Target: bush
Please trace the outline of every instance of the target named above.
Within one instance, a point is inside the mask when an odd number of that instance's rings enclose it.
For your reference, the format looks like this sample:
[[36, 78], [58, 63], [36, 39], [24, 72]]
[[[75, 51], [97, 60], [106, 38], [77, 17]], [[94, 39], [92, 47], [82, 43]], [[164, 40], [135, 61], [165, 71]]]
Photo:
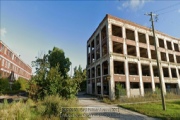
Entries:
[[126, 95], [126, 91], [120, 83], [117, 83], [116, 85], [116, 89], [115, 94], [117, 99], [121, 98], [119, 97], [122, 96]]
[[1, 94], [6, 91], [10, 90], [10, 87], [9, 82], [7, 78], [1, 78], [0, 81], [0, 94]]
[[[62, 108], [65, 107], [78, 107], [76, 99], [64, 99], [60, 97], [57, 95], [54, 95], [50, 96], [46, 96], [43, 101], [40, 101], [38, 106], [37, 104], [37, 108], [36, 108], [38, 113], [42, 115], [42, 117], [38, 119], [46, 118], [49, 119], [57, 119], [61, 117], [63, 120], [63, 117], [62, 116], [66, 114], [68, 116], [72, 115], [73, 114], [82, 114], [81, 112], [77, 110], [77, 111], [72, 112], [68, 111], [62, 111]], [[75, 117], [70, 117], [72, 118], [68, 118], [68, 120], [78, 120], [81, 118]]]

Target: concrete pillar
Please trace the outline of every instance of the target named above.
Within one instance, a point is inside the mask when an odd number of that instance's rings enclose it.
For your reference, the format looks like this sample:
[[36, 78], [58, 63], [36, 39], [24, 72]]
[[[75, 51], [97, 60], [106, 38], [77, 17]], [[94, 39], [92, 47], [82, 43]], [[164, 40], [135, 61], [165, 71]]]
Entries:
[[108, 82], [109, 82], [109, 96], [111, 100], [114, 100], [115, 98], [115, 87], [114, 77], [113, 73], [114, 75], [114, 70], [113, 65], [114, 67], [113, 63], [113, 59], [114, 58], [110, 57], [109, 62], [109, 68], [110, 78]]
[[125, 70], [126, 82], [126, 91], [127, 97], [130, 97], [130, 88], [129, 75], [128, 61], [127, 58], [127, 51], [126, 38], [125, 28], [123, 25], [122, 29], [124, 41], [123, 44], [123, 50], [125, 57], [125, 61], [124, 62], [125, 66]]
[[100, 82], [101, 80], [101, 96], [103, 96], [103, 81], [102, 68], [102, 62], [100, 65], [101, 76], [100, 74], [101, 78]]
[[107, 38], [108, 44], [109, 55], [109, 59], [108, 64], [109, 62], [108, 68], [108, 72], [110, 77], [108, 82], [109, 84], [109, 98], [112, 100], [116, 99], [115, 98], [115, 89], [114, 74], [114, 69], [113, 58], [111, 54], [113, 52], [112, 43], [111, 37], [110, 37], [112, 33], [111, 28], [111, 24], [107, 24], [106, 26], [107, 30], [107, 36], [108, 40]]
[[180, 93], [180, 77], [177, 65], [176, 67], [176, 72], [178, 80], [177, 85], [177, 91], [179, 95]]
[[97, 95], [97, 83], [96, 79], [97, 75], [96, 68], [98, 66], [93, 67], [95, 68], [95, 79], [94, 77], [95, 81], [95, 95]]
[[171, 68], [169, 64], [168, 66], [169, 76], [171, 80], [172, 78]]
[[138, 63], [138, 68], [140, 81], [139, 82], [140, 86], [140, 90], [141, 96], [144, 96], [144, 87], [142, 77], [142, 73], [141, 64], [139, 60]]
[[90, 80], [89, 89], [90, 87], [89, 92], [91, 95], [92, 93], [92, 67], [90, 67]]
[[151, 79], [152, 91], [155, 91], [155, 87], [154, 76], [152, 63], [150, 63], [150, 69]]
[[135, 30], [135, 35], [136, 47], [136, 51], [138, 59], [138, 68], [139, 78], [140, 92], [141, 96], [144, 96], [144, 87], [142, 77], [142, 73], [140, 59], [140, 54], [139, 47], [138, 34], [137, 30]]
[[[152, 63], [151, 61], [149, 65], [150, 65], [150, 67], [151, 81], [152, 91], [155, 91], [155, 87], [154, 76]], [[149, 41], [149, 37], [147, 33], [146, 34], [147, 49], [148, 53], [148, 58], [151, 59], [151, 53], [150, 48], [149, 45], [150, 47], [149, 43], [150, 45]]]

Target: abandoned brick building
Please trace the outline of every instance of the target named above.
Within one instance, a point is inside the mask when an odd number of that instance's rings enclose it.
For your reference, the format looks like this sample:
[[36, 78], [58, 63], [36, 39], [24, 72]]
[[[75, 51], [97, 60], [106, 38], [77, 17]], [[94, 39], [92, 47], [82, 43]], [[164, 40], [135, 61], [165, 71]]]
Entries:
[[20, 56], [15, 53], [1, 40], [0, 41], [0, 77], [5, 77], [5, 78], [9, 77], [12, 73], [16, 80], [20, 77], [26, 79], [26, 80], [30, 80], [32, 75], [32, 68], [21, 59]]
[[[154, 91], [156, 87], [160, 87], [156, 58], [156, 54], [154, 44], [154, 39], [153, 34], [150, 28], [145, 27], [132, 22], [115, 17], [110, 15], [106, 15], [102, 22], [99, 25], [87, 42], [87, 93], [92, 94], [104, 96], [105, 95], [109, 96], [109, 98], [114, 99], [115, 97], [115, 87], [117, 83], [121, 83], [121, 84], [125, 89], [128, 97], [133, 96], [139, 95], [144, 96], [146, 93]], [[180, 39], [172, 37], [158, 31], [155, 31], [158, 50], [158, 54], [160, 62], [160, 70], [162, 73], [162, 87], [165, 93], [170, 92], [179, 93], [180, 85]]]

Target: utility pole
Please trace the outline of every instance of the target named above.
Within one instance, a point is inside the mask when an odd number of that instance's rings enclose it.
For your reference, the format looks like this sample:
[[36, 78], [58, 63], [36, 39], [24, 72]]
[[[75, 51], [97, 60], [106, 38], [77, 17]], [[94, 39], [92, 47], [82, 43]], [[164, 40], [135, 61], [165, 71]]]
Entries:
[[154, 19], [153, 18], [154, 16], [157, 17], [157, 15], [152, 13], [152, 12], [148, 14], [144, 14], [147, 15], [149, 15], [151, 17], [150, 20], [152, 23], [152, 28], [154, 40], [154, 43], [156, 55], [157, 65], [159, 76], [160, 85], [161, 93], [162, 104], [163, 110], [166, 110], [165, 100], [164, 95], [164, 91], [162, 87], [163, 87], [162, 82], [162, 77], [161, 76], [162, 74], [160, 70], [159, 59], [158, 52], [157, 51], [157, 47], [155, 34], [154, 25]]

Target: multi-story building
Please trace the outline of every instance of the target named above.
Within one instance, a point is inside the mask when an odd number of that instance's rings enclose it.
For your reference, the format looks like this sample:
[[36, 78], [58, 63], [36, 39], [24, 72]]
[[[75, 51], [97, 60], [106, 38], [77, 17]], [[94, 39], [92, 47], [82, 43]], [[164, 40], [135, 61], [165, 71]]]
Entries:
[[24, 62], [23, 61], [20, 57], [20, 56], [14, 53], [4, 42], [0, 40], [0, 76], [3, 77], [9, 77], [11, 73], [14, 73], [14, 76], [16, 80], [20, 77], [24, 78], [25, 79], [30, 80], [32, 73], [32, 68]]
[[[91, 94], [100, 95], [108, 95], [113, 100], [115, 96], [115, 88], [117, 83], [121, 83], [121, 84], [125, 89], [128, 97], [138, 95], [145, 96], [143, 95], [150, 91], [155, 91], [155, 88], [160, 86], [157, 67], [156, 54], [154, 44], [154, 39], [153, 34], [151, 29], [137, 24], [132, 22], [115, 17], [107, 14], [87, 42], [87, 93]], [[169, 92], [173, 92], [178, 93], [180, 88], [180, 39], [172, 37], [159, 31], [155, 31], [156, 35], [157, 47], [160, 64], [160, 68], [162, 80], [162, 86], [164, 93]]]

